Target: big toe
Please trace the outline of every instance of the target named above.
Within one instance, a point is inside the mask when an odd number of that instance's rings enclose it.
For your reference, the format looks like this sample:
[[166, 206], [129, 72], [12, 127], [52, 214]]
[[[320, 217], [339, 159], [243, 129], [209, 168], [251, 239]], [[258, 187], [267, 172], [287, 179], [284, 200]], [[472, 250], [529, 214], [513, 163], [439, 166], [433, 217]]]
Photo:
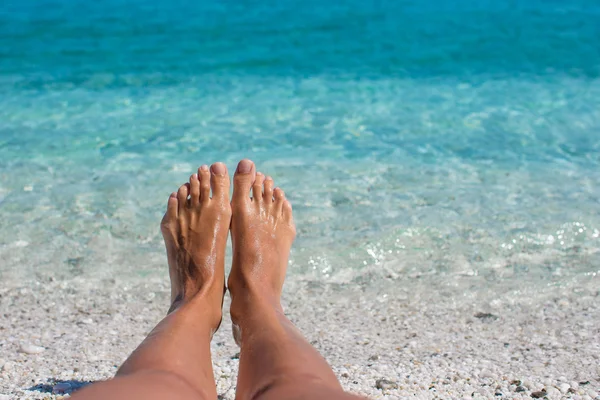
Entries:
[[210, 181], [213, 198], [214, 199], [229, 201], [229, 194], [230, 182], [228, 172], [226, 167], [222, 162], [217, 162], [212, 165], [210, 169], [211, 175]]
[[234, 177], [234, 184], [233, 201], [242, 201], [250, 199], [249, 194], [251, 188], [255, 180], [256, 176], [256, 172], [254, 163], [250, 160], [246, 159], [240, 161], [236, 170]]

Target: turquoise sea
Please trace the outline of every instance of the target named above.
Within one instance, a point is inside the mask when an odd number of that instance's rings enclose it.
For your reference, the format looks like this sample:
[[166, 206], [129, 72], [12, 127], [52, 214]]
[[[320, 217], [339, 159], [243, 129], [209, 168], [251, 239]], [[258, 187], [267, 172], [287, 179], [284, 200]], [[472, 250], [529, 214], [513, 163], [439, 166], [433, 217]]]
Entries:
[[285, 190], [294, 206], [299, 233], [289, 272], [296, 278], [354, 284], [384, 281], [440, 281], [462, 288], [500, 283], [545, 287], [595, 277], [600, 270], [600, 3], [592, 0], [458, 0], [450, 3], [439, 0], [328, 0], [226, 0], [222, 1], [148, 0], [5, 0], [0, 7], [0, 279], [5, 282], [70, 277], [143, 277], [167, 271], [158, 224], [168, 197], [200, 164], [222, 160], [233, 170], [238, 159], [249, 157]]

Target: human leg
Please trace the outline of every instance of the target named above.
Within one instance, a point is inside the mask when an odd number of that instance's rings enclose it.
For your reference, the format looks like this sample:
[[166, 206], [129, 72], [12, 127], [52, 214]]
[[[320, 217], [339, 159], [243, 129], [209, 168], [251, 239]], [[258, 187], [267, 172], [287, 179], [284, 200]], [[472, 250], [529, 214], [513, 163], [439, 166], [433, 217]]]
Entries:
[[75, 400], [108, 398], [121, 399], [137, 398], [154, 399], [174, 398], [189, 399], [215, 399], [217, 395], [213, 374], [210, 351], [210, 341], [221, 321], [224, 286], [224, 256], [231, 215], [229, 200], [229, 179], [225, 165], [216, 162], [210, 169], [203, 165], [180, 190], [169, 197], [167, 211], [161, 223], [161, 230], [166, 244], [172, 290], [170, 312], [154, 329], [122, 365], [114, 379], [96, 384], [82, 390], [73, 396]]
[[[292, 208], [281, 189], [273, 189], [273, 180], [255, 171], [255, 165], [250, 160], [242, 160], [238, 166], [234, 179], [234, 192], [232, 202], [233, 215], [231, 228], [233, 245], [233, 264], [228, 284], [232, 299], [231, 312], [235, 338], [241, 348], [236, 398], [240, 400], [253, 399], [294, 399], [307, 398], [348, 399], [356, 397], [344, 392], [330, 367], [322, 356], [309, 344], [283, 313], [280, 300], [290, 249], [295, 236], [295, 227], [292, 216]], [[248, 195], [252, 190], [252, 198]]]

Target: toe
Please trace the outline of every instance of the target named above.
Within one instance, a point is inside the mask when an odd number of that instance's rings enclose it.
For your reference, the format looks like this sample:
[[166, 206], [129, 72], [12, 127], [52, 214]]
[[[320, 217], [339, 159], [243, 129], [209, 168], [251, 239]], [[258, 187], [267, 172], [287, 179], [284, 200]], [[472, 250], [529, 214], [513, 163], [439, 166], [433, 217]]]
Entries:
[[290, 224], [293, 224], [293, 219], [292, 206], [289, 200], [285, 199], [283, 202], [283, 208], [282, 212], [284, 220]]
[[292, 205], [286, 198], [283, 203], [283, 212], [282, 210], [283, 220], [291, 227], [292, 237], [295, 238], [296, 234], [296, 229], [293, 217]]
[[219, 199], [229, 201], [229, 194], [230, 182], [227, 169], [224, 163], [218, 162], [212, 165], [210, 170], [211, 174], [211, 185], [213, 197]]
[[273, 179], [269, 176], [267, 176], [264, 183], [264, 198], [265, 202], [272, 202], [273, 200], [273, 191], [274, 183]]
[[189, 177], [190, 188], [190, 203], [192, 207], [197, 207], [200, 203], [200, 182], [198, 178], [198, 174], [194, 174]]
[[249, 200], [249, 195], [250, 189], [255, 179], [255, 167], [254, 163], [250, 160], [244, 158], [238, 165], [234, 178], [234, 184], [233, 201], [243, 201], [247, 199]]
[[178, 207], [178, 212], [180, 216], [187, 208], [187, 199], [189, 195], [190, 189], [190, 185], [191, 184], [187, 183], [180, 187], [177, 193]]
[[263, 184], [265, 177], [262, 173], [258, 172], [257, 171], [256, 177], [254, 183], [252, 187], [252, 195], [253, 201], [257, 201], [262, 200], [263, 192]]
[[178, 215], [178, 200], [177, 193], [173, 192], [170, 196], [168, 200], [167, 211], [165, 215], [165, 222], [169, 222], [172, 220], [176, 219]]
[[210, 200], [210, 173], [209, 169], [207, 165], [203, 165], [199, 168], [200, 184], [200, 202], [204, 203]]
[[283, 190], [279, 188], [275, 188], [273, 193], [274, 199], [274, 215], [278, 216], [281, 215], [283, 208], [283, 204], [286, 199], [285, 198], [285, 194]]

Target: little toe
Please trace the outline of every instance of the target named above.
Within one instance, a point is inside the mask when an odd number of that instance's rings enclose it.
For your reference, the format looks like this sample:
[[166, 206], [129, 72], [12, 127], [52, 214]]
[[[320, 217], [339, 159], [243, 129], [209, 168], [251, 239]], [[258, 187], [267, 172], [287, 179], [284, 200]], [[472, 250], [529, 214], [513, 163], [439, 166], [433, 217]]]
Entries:
[[211, 175], [211, 184], [213, 199], [217, 198], [216, 199], [229, 201], [229, 195], [230, 181], [228, 173], [227, 168], [222, 162], [217, 162], [212, 165], [210, 169]]
[[252, 187], [252, 197], [254, 202], [256, 202], [262, 200], [263, 192], [263, 184], [265, 177], [262, 173], [258, 172], [257, 171], [256, 177], [254, 183]]
[[192, 174], [189, 179], [190, 189], [190, 205], [193, 207], [197, 207], [200, 203], [200, 186], [199, 175], [197, 174]]
[[210, 173], [209, 169], [207, 165], [202, 165], [198, 170], [200, 178], [200, 201], [205, 204], [210, 198]]
[[176, 219], [178, 215], [178, 197], [176, 192], [172, 192], [168, 200], [167, 211], [167, 213], [166, 211], [164, 222], [168, 223], [169, 222]]
[[187, 204], [188, 198], [190, 191], [190, 183], [186, 183], [180, 187], [177, 193], [178, 205], [178, 214], [180, 215], [187, 210]]
[[272, 178], [273, 177], [267, 176], [264, 183], [264, 198], [265, 202], [272, 202], [273, 200], [273, 192], [274, 182]]
[[234, 177], [234, 184], [233, 201], [249, 201], [250, 197], [249, 198], [250, 189], [252, 186], [256, 176], [255, 167], [254, 163], [250, 160], [246, 159], [240, 161], [236, 170]]
[[282, 214], [285, 221], [291, 225], [293, 225], [293, 213], [292, 206], [289, 200], [285, 199], [283, 202], [283, 207]]
[[283, 204], [285, 201], [285, 195], [284, 191], [280, 188], [275, 188], [273, 192], [274, 200], [274, 215], [278, 216], [281, 215], [283, 208]]

